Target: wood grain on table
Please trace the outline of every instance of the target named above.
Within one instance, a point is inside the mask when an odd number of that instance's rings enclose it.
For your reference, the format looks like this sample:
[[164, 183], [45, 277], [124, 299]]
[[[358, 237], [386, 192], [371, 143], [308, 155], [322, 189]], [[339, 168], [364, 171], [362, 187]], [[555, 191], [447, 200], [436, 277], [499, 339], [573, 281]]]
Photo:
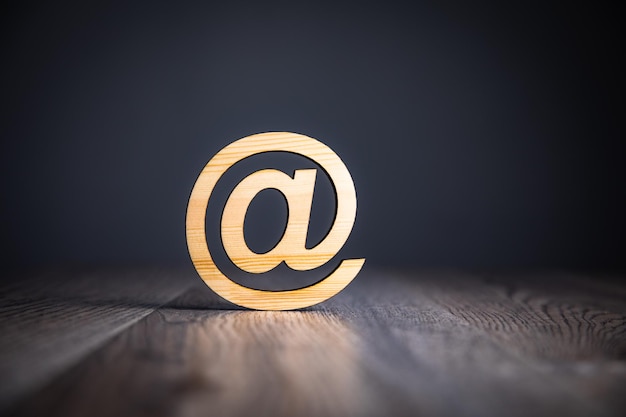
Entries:
[[[300, 311], [268, 312], [241, 310], [216, 296], [190, 271], [113, 270], [69, 271], [65, 279], [47, 289], [38, 278], [7, 286], [2, 292], [0, 322], [3, 335], [0, 350], [2, 413], [7, 415], [96, 416], [440, 416], [620, 416], [626, 414], [626, 287], [618, 281], [599, 277], [562, 273], [528, 274], [475, 274], [452, 271], [393, 272], [365, 269], [344, 292], [322, 304]], [[38, 295], [26, 296], [33, 287]]]

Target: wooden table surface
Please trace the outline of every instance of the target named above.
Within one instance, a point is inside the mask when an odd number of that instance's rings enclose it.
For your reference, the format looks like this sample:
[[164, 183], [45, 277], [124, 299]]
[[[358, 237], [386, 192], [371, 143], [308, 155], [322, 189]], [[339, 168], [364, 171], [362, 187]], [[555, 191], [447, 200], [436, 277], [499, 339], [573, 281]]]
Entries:
[[377, 271], [367, 267], [346, 290], [331, 300], [305, 310], [286, 312], [263, 312], [238, 309], [213, 295], [191, 270], [112, 268], [50, 269], [26, 276], [12, 277], [0, 292], [0, 414], [28, 416], [546, 416], [626, 416], [626, 286], [614, 278], [566, 273], [487, 274], [452, 271]]

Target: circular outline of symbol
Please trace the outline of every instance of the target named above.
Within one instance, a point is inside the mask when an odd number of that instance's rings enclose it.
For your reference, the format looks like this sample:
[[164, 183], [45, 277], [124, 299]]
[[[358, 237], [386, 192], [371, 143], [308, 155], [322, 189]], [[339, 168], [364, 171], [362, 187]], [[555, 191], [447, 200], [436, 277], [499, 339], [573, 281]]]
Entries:
[[350, 259], [342, 260], [338, 267], [326, 278], [308, 287], [283, 291], [271, 291], [252, 289], [232, 281], [221, 272], [212, 259], [207, 243], [205, 228], [206, 214], [209, 198], [219, 179], [231, 166], [245, 158], [259, 153], [270, 152], [287, 152], [301, 155], [314, 161], [326, 171], [335, 189], [337, 205], [335, 221], [328, 236], [337, 228], [337, 234], [347, 237], [351, 231], [356, 214], [356, 194], [351, 176], [340, 158], [328, 147], [315, 139], [304, 135], [288, 132], [270, 132], [252, 135], [238, 140], [228, 145], [220, 151], [206, 164], [195, 183], [189, 199], [186, 220], [186, 234], [189, 253], [195, 268], [205, 283], [215, 292], [223, 298], [242, 307], [261, 310], [288, 310], [308, 307], [324, 301], [340, 292], [354, 279], [363, 266], [365, 259]]

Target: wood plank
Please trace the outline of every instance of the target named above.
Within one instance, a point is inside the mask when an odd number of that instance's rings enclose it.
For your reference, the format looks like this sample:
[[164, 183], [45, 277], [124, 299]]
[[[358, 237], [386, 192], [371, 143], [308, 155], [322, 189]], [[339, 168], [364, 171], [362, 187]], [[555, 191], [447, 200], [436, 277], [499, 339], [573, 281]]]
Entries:
[[385, 416], [422, 415], [445, 416], [555, 416], [621, 416], [626, 405], [626, 299], [623, 286], [566, 274], [508, 276], [450, 273], [392, 273], [366, 271], [343, 292], [327, 302], [305, 310], [289, 312], [265, 312], [238, 310], [199, 285], [116, 336], [113, 340], [14, 410], [17, 415], [187, 416], [204, 415], [233, 416]]
[[188, 270], [180, 273], [155, 268], [129, 269], [58, 268], [60, 269], [41, 271], [7, 281], [0, 289], [0, 327], [2, 334], [0, 341], [0, 412], [70, 367], [118, 333], [149, 314], [163, 304], [181, 294], [190, 285], [189, 277], [194, 273]]

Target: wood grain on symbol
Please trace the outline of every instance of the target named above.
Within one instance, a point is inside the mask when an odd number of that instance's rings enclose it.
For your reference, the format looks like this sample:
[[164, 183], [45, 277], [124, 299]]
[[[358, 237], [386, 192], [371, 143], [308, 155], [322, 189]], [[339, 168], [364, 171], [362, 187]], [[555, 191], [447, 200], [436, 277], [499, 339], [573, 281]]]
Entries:
[[[285, 291], [268, 291], [252, 289], [233, 282], [224, 275], [214, 263], [206, 242], [205, 221], [208, 200], [218, 180], [231, 166], [252, 155], [267, 152], [289, 152], [306, 157], [317, 163], [328, 175], [336, 194], [336, 211], [334, 223], [326, 237], [314, 248], [306, 249], [305, 244], [316, 170], [297, 170], [293, 177], [276, 170], [262, 170], [249, 175], [236, 186], [226, 204], [222, 220], [222, 239], [225, 251], [236, 265], [248, 272], [259, 273], [268, 271], [284, 260], [293, 270], [309, 270], [323, 265], [333, 257], [345, 243], [351, 232], [356, 215], [356, 194], [352, 178], [342, 161], [329, 147], [314, 139], [303, 135], [286, 132], [272, 132], [253, 135], [239, 140], [227, 146], [215, 155], [203, 169], [194, 186], [189, 201], [186, 225], [188, 247], [194, 266], [207, 285], [218, 294], [229, 301], [244, 307], [265, 310], [281, 310], [303, 308], [319, 303], [335, 295], [352, 281], [363, 265], [365, 259], [348, 259], [341, 262], [334, 272], [320, 282], [308, 287]], [[263, 255], [251, 251], [245, 243], [243, 228], [246, 211], [251, 201], [258, 192], [268, 188], [276, 188], [284, 194], [289, 204], [289, 217], [283, 239], [271, 250]]]

